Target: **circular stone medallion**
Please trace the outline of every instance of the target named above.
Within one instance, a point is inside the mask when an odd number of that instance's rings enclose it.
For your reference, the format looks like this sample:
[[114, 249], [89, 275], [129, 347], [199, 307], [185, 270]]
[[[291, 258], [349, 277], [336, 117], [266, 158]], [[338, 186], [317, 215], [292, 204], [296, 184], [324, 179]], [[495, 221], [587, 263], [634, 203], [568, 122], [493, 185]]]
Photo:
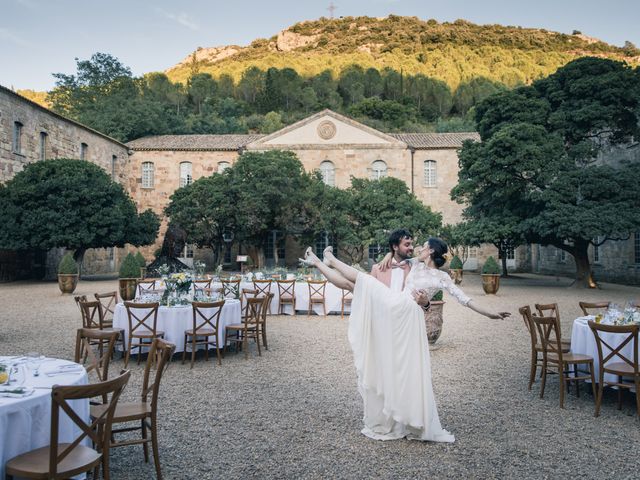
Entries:
[[325, 120], [320, 123], [317, 128], [318, 135], [324, 140], [328, 140], [334, 137], [336, 133], [336, 127], [334, 123], [328, 120]]

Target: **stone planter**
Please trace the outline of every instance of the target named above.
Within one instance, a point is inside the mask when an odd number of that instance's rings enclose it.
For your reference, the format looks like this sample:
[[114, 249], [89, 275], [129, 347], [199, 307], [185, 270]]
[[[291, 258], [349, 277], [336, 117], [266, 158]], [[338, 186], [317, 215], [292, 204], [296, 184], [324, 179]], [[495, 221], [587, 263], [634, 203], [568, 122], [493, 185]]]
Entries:
[[483, 289], [486, 294], [496, 294], [499, 288], [500, 280], [500, 274], [482, 274], [482, 283]]
[[444, 301], [431, 301], [429, 309], [424, 314], [427, 333], [429, 344], [432, 345], [437, 341], [442, 332], [443, 320], [443, 311]]
[[70, 294], [74, 292], [77, 286], [79, 274], [58, 274], [58, 283], [60, 291], [64, 294]]
[[461, 284], [463, 277], [463, 270], [461, 269], [450, 269], [449, 272], [450, 276], [456, 285], [457, 285]]
[[119, 278], [119, 294], [123, 301], [130, 301], [134, 299], [136, 295], [137, 281], [140, 279], [132, 278]]

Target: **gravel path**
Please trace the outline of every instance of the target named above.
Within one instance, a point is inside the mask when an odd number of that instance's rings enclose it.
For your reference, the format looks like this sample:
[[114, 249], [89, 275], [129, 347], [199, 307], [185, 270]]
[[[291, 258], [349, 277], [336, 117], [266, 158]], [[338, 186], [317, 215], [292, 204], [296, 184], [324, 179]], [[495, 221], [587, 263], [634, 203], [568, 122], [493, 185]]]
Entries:
[[[570, 338], [572, 319], [580, 315], [578, 300], [640, 300], [640, 288], [606, 284], [598, 292], [566, 288], [567, 280], [529, 275], [504, 281], [497, 296], [484, 296], [478, 275], [466, 275], [462, 286], [465, 292], [489, 308], [510, 310], [514, 316], [508, 321], [490, 321], [446, 298], [444, 332], [432, 354], [433, 380], [442, 425], [457, 436], [454, 445], [405, 441], [377, 442], [360, 435], [362, 410], [357, 390], [351, 351], [346, 338], [347, 320], [334, 315], [326, 317], [269, 317], [269, 350], [258, 357], [253, 345], [251, 358], [229, 353], [221, 366], [199, 358], [193, 370], [177, 361], [169, 367], [161, 390], [160, 449], [162, 467], [166, 479], [267, 477], [272, 478], [514, 478], [578, 477], [585, 478], [637, 478], [637, 464], [632, 459], [640, 439], [633, 396], [626, 394], [622, 412], [616, 409], [614, 395], [606, 395], [601, 417], [593, 418], [594, 400], [583, 388], [580, 399], [572, 392], [567, 398], [564, 411], [559, 408], [558, 378], [550, 377], [544, 399], [539, 398], [539, 384], [527, 391], [529, 339], [516, 308], [525, 304], [558, 302], [563, 319], [563, 336]], [[55, 283], [14, 283], [0, 285], [0, 354], [20, 354], [35, 350], [50, 356], [72, 358], [76, 330], [81, 318], [70, 296], [61, 296]], [[116, 479], [154, 478], [153, 463], [144, 464], [141, 447], [125, 447], [112, 451], [112, 477]], [[89, 294], [114, 290], [116, 281], [81, 282], [75, 294]], [[143, 366], [132, 365], [133, 378], [124, 395], [131, 400], [139, 395]], [[124, 362], [115, 360], [112, 369], [117, 372]]]

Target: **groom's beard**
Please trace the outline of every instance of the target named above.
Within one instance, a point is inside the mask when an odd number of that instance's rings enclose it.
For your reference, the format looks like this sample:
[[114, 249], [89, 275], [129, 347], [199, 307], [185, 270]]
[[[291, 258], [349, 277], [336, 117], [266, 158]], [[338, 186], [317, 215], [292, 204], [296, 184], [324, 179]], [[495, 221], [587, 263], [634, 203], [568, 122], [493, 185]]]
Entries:
[[394, 260], [395, 258], [396, 262], [400, 262], [408, 259], [412, 257], [412, 253], [414, 252], [408, 252], [406, 255], [398, 252], [397, 251], [394, 255]]

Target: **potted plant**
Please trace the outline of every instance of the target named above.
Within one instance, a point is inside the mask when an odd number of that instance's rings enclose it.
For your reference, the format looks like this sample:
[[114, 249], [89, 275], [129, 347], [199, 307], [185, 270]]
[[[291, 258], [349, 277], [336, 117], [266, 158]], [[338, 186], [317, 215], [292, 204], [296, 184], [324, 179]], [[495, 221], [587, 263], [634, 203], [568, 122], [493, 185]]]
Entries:
[[58, 266], [58, 284], [60, 289], [63, 294], [70, 294], [74, 292], [76, 288], [78, 280], [78, 266], [70, 252], [64, 255]]
[[443, 322], [443, 307], [445, 302], [443, 300], [443, 293], [440, 289], [431, 299], [429, 308], [425, 313], [425, 321], [429, 345], [434, 345], [441, 334]]
[[493, 257], [489, 256], [485, 262], [482, 268], [481, 274], [482, 278], [482, 285], [484, 290], [486, 294], [496, 294], [499, 288], [499, 284], [500, 276], [499, 277], [500, 270], [499, 266]]
[[460, 284], [462, 282], [463, 274], [463, 264], [460, 258], [456, 255], [454, 255], [450, 262], [449, 271], [450, 271], [450, 275], [456, 285]]
[[134, 255], [132, 253], [128, 253], [120, 266], [119, 275], [119, 292], [122, 299], [126, 301], [129, 301], [135, 298], [137, 284], [140, 274], [140, 266]]
[[138, 251], [135, 256], [135, 258], [140, 268], [140, 279], [143, 280], [146, 276], [146, 261], [143, 255]]

